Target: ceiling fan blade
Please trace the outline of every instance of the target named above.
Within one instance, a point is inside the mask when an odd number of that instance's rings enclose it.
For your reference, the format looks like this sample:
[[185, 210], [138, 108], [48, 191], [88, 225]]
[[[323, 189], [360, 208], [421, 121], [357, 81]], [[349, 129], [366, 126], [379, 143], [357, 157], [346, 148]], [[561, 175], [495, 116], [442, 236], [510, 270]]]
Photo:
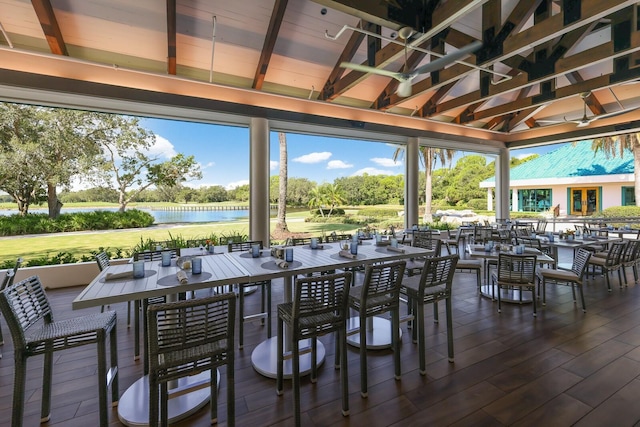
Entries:
[[417, 68], [408, 74], [412, 78], [420, 74], [428, 73], [434, 71], [444, 68], [447, 65], [461, 59], [478, 50], [483, 44], [479, 41], [475, 41], [464, 47], [448, 54], [429, 63]]
[[406, 80], [406, 76], [404, 73], [396, 72], [391, 71], [363, 65], [359, 64], [346, 62], [342, 62], [339, 67], [351, 69], [357, 71], [385, 76], [394, 78], [402, 82], [402, 81]]
[[620, 115], [637, 110], [639, 108], [626, 108], [628, 109], [623, 109], [615, 112], [607, 113], [595, 116], [589, 120], [592, 122], [596, 120], [601, 119], [613, 117]]

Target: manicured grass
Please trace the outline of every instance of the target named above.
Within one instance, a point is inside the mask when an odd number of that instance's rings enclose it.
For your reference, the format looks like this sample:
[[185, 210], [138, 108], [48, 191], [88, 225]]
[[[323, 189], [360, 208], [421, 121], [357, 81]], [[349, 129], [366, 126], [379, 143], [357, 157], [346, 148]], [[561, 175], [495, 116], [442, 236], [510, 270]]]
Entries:
[[[0, 262], [14, 260], [20, 256], [27, 260], [47, 255], [54, 255], [60, 252], [68, 252], [79, 258], [83, 255], [89, 255], [100, 248], [122, 248], [126, 253], [142, 240], [151, 239], [160, 241], [169, 239], [169, 233], [174, 236], [181, 236], [187, 239], [195, 239], [204, 237], [214, 234], [249, 234], [249, 221], [237, 221], [239, 222], [209, 223], [186, 225], [173, 225], [161, 226], [145, 229], [114, 230], [104, 231], [69, 233], [61, 233], [33, 236], [19, 236], [0, 239]], [[335, 230], [337, 233], [351, 232], [357, 229], [355, 225], [312, 223], [304, 222], [304, 218], [308, 215], [308, 211], [287, 213], [287, 223], [290, 231], [297, 233], [308, 233], [319, 236], [324, 232], [328, 234]], [[272, 217], [271, 224], [272, 232], [276, 221]]]

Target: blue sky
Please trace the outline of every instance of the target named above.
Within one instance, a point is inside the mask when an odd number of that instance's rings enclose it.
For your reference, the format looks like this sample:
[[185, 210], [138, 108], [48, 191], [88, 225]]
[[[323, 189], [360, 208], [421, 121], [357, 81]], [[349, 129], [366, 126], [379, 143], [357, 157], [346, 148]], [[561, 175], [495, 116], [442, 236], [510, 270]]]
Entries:
[[[186, 184], [195, 187], [214, 185], [221, 185], [226, 188], [248, 183], [249, 175], [249, 128], [214, 125], [146, 118], [141, 120], [141, 125], [155, 133], [157, 142], [151, 152], [163, 159], [169, 158], [178, 153], [195, 156], [201, 167], [203, 175], [202, 180], [190, 182]], [[404, 172], [404, 161], [394, 162], [392, 158], [396, 146], [383, 143], [322, 137], [288, 133], [287, 140], [289, 167], [289, 177], [307, 178], [318, 183], [330, 182], [339, 177], [367, 174], [400, 174]], [[270, 158], [272, 175], [278, 174], [279, 147], [277, 133], [271, 132]], [[512, 151], [512, 156], [522, 156], [534, 153], [542, 154], [558, 147], [556, 145], [538, 148]], [[461, 152], [458, 157], [466, 154]]]

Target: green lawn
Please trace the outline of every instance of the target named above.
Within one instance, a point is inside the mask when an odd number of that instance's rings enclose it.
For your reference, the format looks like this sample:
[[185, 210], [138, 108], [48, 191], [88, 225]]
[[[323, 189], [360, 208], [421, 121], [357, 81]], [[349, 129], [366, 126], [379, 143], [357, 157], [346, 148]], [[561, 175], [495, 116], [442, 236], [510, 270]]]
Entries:
[[[169, 239], [169, 233], [174, 236], [180, 236], [186, 239], [196, 239], [205, 237], [210, 235], [249, 234], [249, 221], [237, 221], [239, 222], [209, 223], [186, 225], [166, 225], [144, 229], [115, 230], [71, 233], [59, 233], [24, 237], [20, 236], [0, 238], [0, 262], [11, 261], [21, 256], [26, 260], [46, 256], [52, 256], [62, 251], [71, 253], [78, 258], [83, 255], [87, 255], [101, 247], [114, 249], [121, 248], [127, 252], [143, 239], [164, 240]], [[310, 223], [304, 222], [304, 218], [309, 215], [306, 211], [287, 213], [289, 231], [297, 233], [310, 233], [319, 236], [324, 232], [328, 234], [334, 230], [339, 233], [344, 232], [351, 232], [357, 229], [355, 225]], [[272, 218], [271, 223], [272, 231], [276, 220]]]

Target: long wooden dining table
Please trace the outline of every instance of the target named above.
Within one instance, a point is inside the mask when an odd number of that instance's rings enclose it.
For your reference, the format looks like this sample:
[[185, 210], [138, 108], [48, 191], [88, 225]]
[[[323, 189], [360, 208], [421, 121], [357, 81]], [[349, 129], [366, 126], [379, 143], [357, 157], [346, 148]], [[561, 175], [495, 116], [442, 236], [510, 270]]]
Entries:
[[[112, 265], [102, 271], [72, 302], [73, 309], [88, 308], [161, 296], [167, 296], [169, 300], [176, 299], [178, 294], [203, 289], [217, 288], [221, 286], [270, 279], [284, 279], [284, 301], [291, 301], [294, 276], [329, 270], [351, 268], [381, 262], [427, 256], [433, 254], [429, 250], [407, 246], [392, 250], [385, 246], [377, 246], [372, 242], [361, 242], [356, 259], [340, 256], [340, 243], [323, 243], [320, 249], [312, 249], [308, 246], [294, 246], [294, 260], [282, 269], [268, 249], [262, 250], [259, 258], [254, 258], [247, 252], [228, 252], [221, 246], [218, 254], [211, 255], [195, 249], [183, 251], [184, 254], [202, 255], [202, 273], [197, 275], [187, 272], [187, 283], [180, 283], [177, 277], [179, 269], [174, 260], [170, 267], [162, 267], [160, 261], [145, 262], [145, 277], [137, 279], [130, 277], [113, 280], [105, 280], [107, 275], [131, 272], [131, 264]], [[120, 421], [129, 426], [148, 426], [148, 378], [144, 376], [138, 380], [123, 393], [119, 402], [118, 413]], [[209, 398], [209, 391], [206, 387], [190, 393], [185, 393], [169, 400], [169, 422], [176, 422], [190, 415], [206, 404]], [[268, 377], [276, 378], [276, 336], [259, 344], [252, 352], [252, 364], [257, 372]], [[310, 353], [301, 357], [301, 373], [309, 372], [311, 365]], [[319, 365], [324, 359], [324, 351], [319, 342], [317, 361]], [[285, 376], [291, 376], [291, 363], [285, 363]], [[186, 383], [180, 382], [177, 387], [186, 387]], [[202, 381], [202, 378], [194, 378], [193, 381]], [[286, 345], [285, 352], [291, 350]]]

